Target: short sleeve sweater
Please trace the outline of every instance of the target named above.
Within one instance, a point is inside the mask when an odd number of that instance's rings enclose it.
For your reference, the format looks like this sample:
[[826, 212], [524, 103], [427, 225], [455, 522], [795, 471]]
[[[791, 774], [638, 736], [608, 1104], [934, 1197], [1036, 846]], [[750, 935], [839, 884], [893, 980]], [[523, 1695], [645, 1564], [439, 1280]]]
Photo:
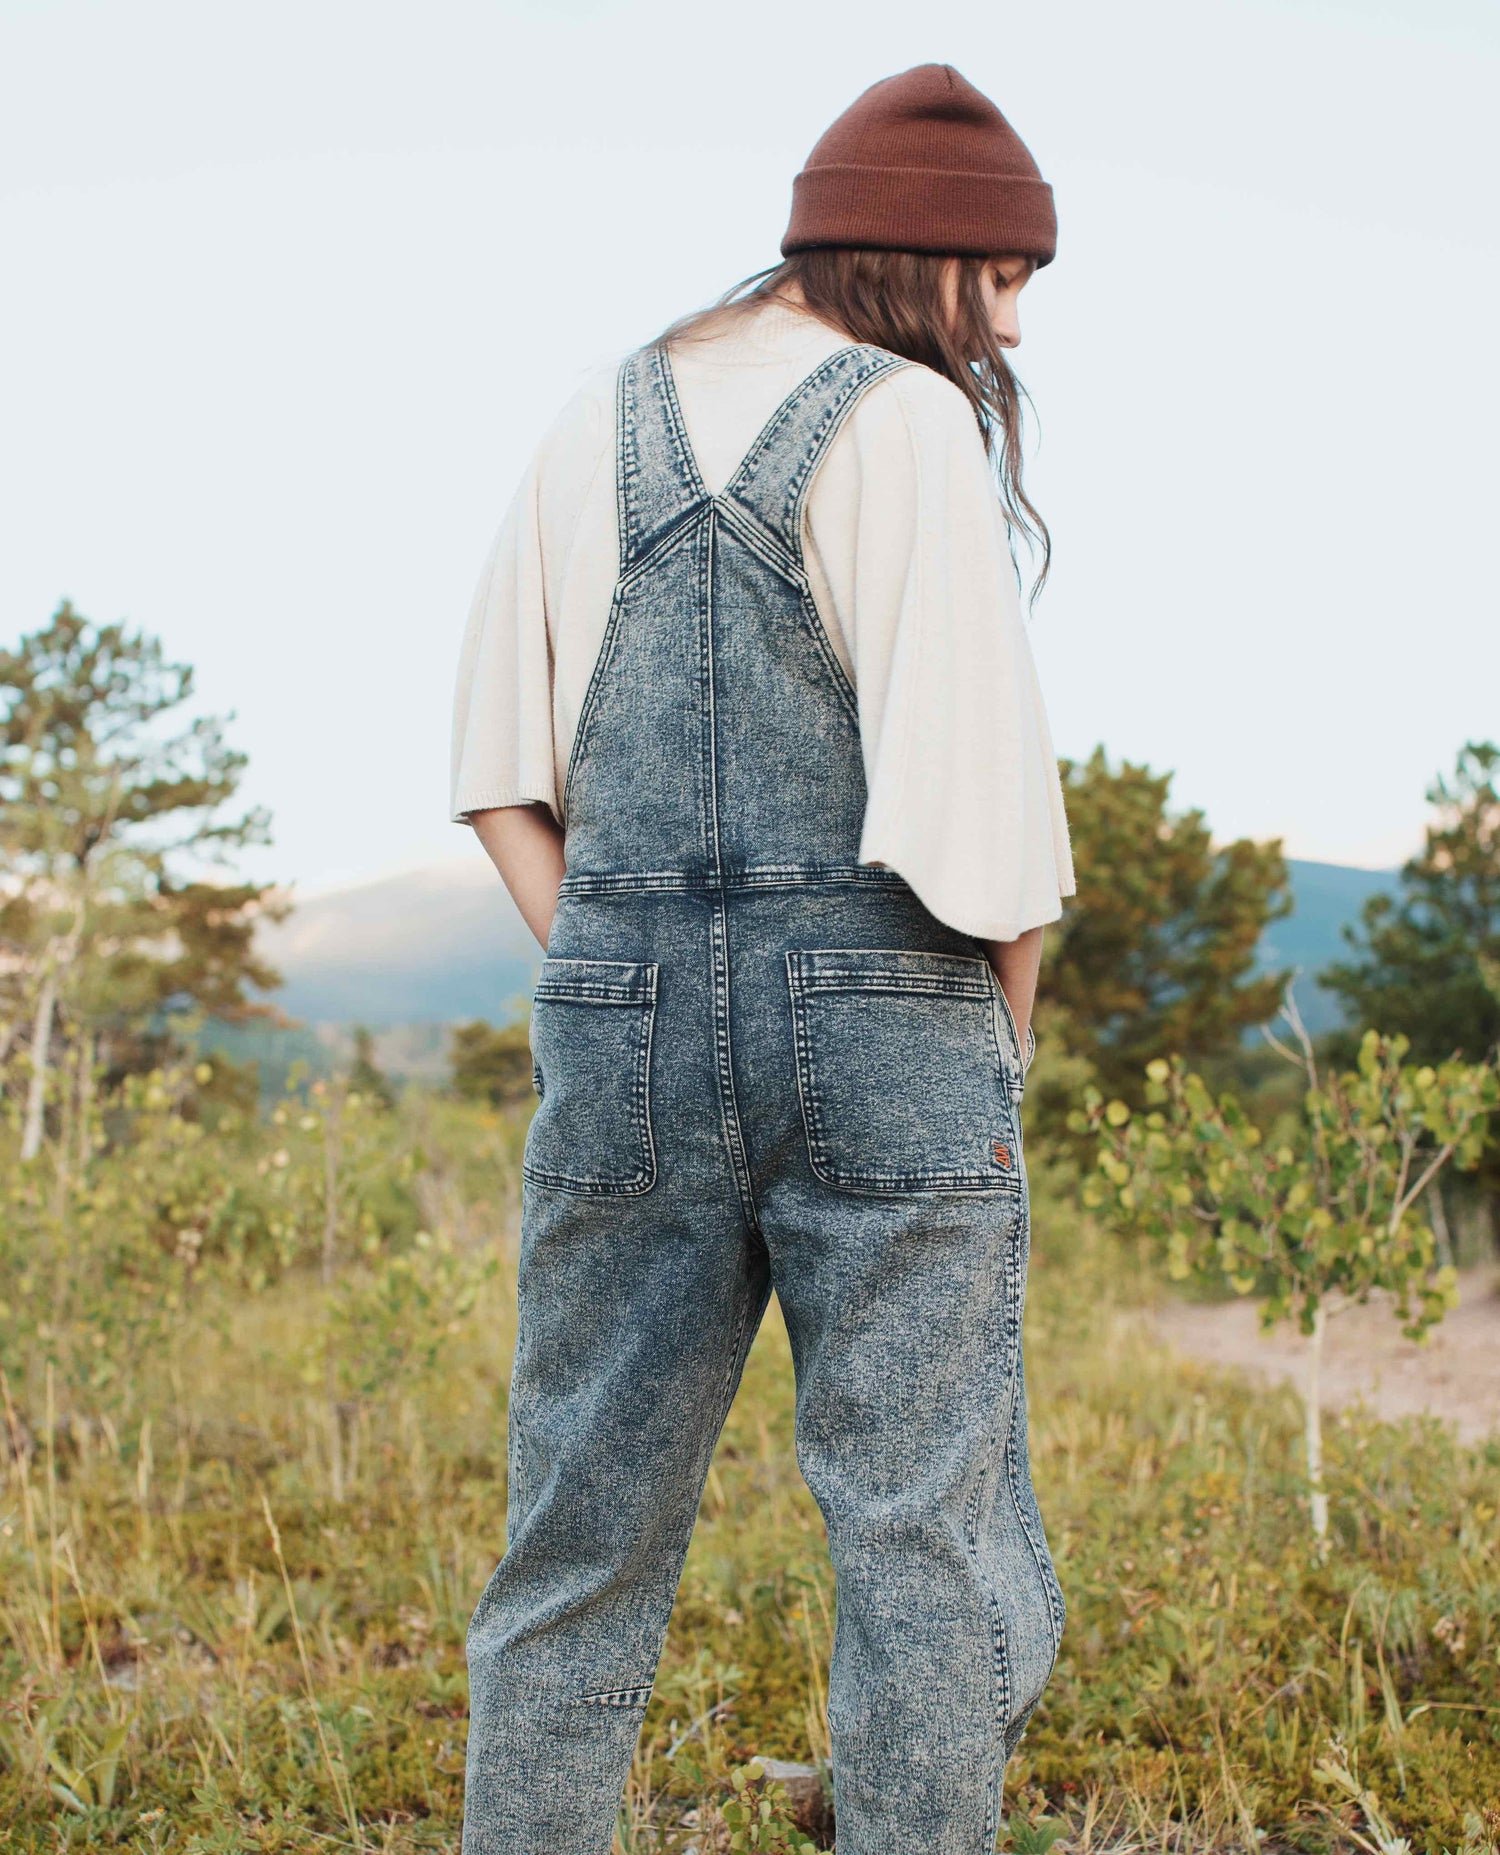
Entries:
[[[897, 870], [936, 918], [976, 938], [1006, 940], [1057, 918], [1074, 879], [1061, 785], [1020, 602], [1005, 524], [978, 426], [964, 394], [932, 370], [908, 365], [868, 389], [829, 446], [804, 503], [804, 558], [818, 615], [856, 691], [868, 793], [859, 860]], [[591, 376], [544, 437], [497, 533], [474, 595], [457, 674], [451, 770], [451, 817], [522, 803], [545, 803], [561, 821], [560, 798], [579, 715], [605, 630], [619, 566], [615, 488], [615, 367]], [[781, 399], [847, 338], [808, 315], [773, 303], [733, 318], [721, 331], [673, 347], [672, 364], [688, 438], [709, 492], [720, 491]]]

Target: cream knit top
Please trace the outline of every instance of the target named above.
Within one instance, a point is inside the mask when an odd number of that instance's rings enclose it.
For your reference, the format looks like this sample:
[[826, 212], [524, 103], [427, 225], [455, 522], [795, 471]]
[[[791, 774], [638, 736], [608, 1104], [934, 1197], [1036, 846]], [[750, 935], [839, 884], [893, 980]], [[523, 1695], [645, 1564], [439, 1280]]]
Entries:
[[[856, 689], [868, 794], [859, 859], [897, 870], [937, 919], [981, 939], [1007, 940], [1058, 917], [1075, 884], [1061, 788], [1002, 514], [978, 427], [962, 392], [929, 368], [901, 367], [866, 391], [829, 447], [805, 499], [804, 563], [827, 637]], [[576, 725], [604, 634], [618, 572], [615, 460], [615, 365], [592, 375], [545, 435], [494, 540], [474, 595], [457, 674], [451, 770], [451, 814], [458, 822], [480, 809], [540, 801], [557, 817]], [[732, 320], [724, 330], [674, 347], [671, 360], [689, 441], [710, 494], [722, 489], [781, 400], [847, 338], [809, 316], [773, 303]]]

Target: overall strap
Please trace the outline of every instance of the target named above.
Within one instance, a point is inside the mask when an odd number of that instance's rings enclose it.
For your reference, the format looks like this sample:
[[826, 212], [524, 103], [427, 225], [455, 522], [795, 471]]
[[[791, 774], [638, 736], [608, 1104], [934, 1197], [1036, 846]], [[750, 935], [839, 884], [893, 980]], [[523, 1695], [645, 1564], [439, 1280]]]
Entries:
[[621, 573], [622, 577], [690, 513], [708, 499], [690, 449], [669, 365], [660, 349], [652, 344], [629, 355], [620, 367], [617, 384], [616, 475]]
[[880, 378], [912, 363], [886, 350], [868, 345], [854, 345], [837, 350], [790, 393], [764, 428], [723, 493], [723, 498], [750, 512], [794, 563], [801, 564], [801, 526], [804, 501], [815, 471], [830, 443], [863, 393]]

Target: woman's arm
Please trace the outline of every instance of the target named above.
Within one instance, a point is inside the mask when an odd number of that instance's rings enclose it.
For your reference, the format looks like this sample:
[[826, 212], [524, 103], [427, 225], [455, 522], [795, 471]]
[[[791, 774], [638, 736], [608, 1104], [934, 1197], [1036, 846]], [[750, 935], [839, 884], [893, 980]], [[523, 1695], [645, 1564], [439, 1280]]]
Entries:
[[558, 891], [564, 872], [564, 834], [545, 804], [523, 804], [472, 811], [466, 815], [528, 926], [545, 952], [557, 904]]
[[1039, 926], [1028, 930], [1014, 940], [981, 942], [1010, 1007], [1021, 1043], [1021, 1053], [1024, 1062], [1029, 1027], [1034, 1005], [1045, 929]]

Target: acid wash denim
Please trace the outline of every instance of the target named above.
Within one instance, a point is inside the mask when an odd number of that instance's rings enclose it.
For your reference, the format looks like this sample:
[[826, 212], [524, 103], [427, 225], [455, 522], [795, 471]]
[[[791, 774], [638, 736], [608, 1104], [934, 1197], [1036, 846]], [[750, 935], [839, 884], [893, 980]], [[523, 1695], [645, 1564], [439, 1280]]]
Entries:
[[1019, 1113], [1025, 1065], [1007, 1003], [977, 942], [935, 920], [896, 873], [857, 863], [865, 790], [855, 698], [810, 599], [800, 542], [803, 501], [820, 457], [861, 393], [903, 361], [871, 346], [846, 346], [787, 397], [720, 496], [707, 494], [688, 444], [665, 353], [648, 347], [621, 367], [616, 428], [621, 574], [565, 782], [566, 874], [531, 1017], [538, 1108], [525, 1145], [517, 1347], [510, 1405], [508, 1549], [476, 1608], [468, 1639], [471, 1697], [464, 1855], [606, 1855], [711, 1456], [772, 1288], [781, 1301], [795, 1362], [797, 1459], [825, 1518], [838, 1595], [828, 1707], [840, 1855], [991, 1855], [1000, 1818], [1002, 1771], [1055, 1666], [1065, 1610], [1030, 1481], [1021, 1341], [1030, 1226]]

